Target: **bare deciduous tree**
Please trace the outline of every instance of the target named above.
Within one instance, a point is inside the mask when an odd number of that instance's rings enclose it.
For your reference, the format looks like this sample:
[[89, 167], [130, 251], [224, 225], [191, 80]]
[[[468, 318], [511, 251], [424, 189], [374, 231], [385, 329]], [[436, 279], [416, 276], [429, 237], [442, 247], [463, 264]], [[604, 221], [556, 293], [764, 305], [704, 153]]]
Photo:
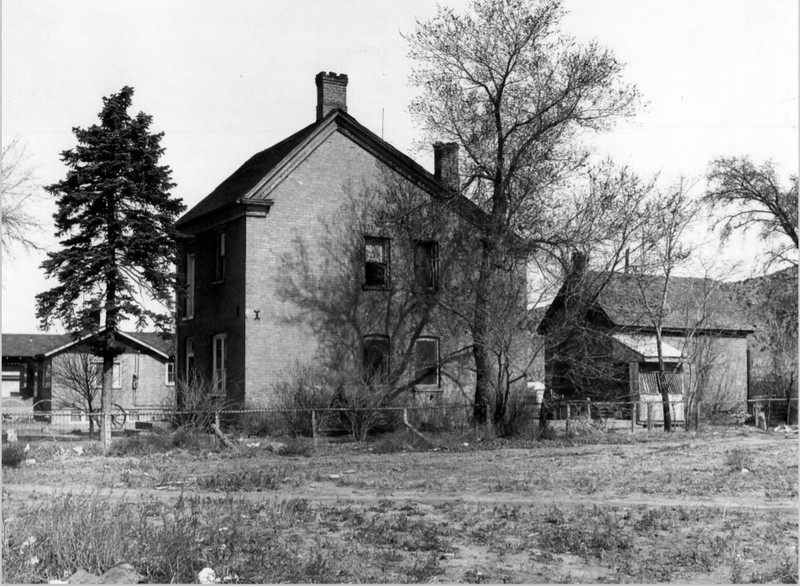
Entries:
[[645, 253], [637, 267], [635, 283], [640, 292], [643, 310], [655, 333], [658, 367], [657, 385], [662, 398], [664, 430], [671, 431], [672, 425], [663, 349], [665, 321], [670, 311], [670, 285], [675, 273], [691, 256], [693, 250], [686, 242], [686, 236], [698, 215], [700, 202], [691, 196], [690, 187], [682, 177], [678, 183], [665, 194], [657, 196], [652, 205], [645, 210], [649, 221], [642, 233], [642, 241], [646, 243]]
[[53, 374], [53, 379], [58, 381], [60, 391], [54, 405], [55, 409], [72, 409], [89, 413], [89, 432], [93, 434], [95, 421], [92, 415], [99, 406], [97, 401], [102, 385], [102, 364], [89, 352], [66, 353], [54, 359]]
[[550, 240], [548, 217], [569, 199], [557, 196], [564, 180], [585, 164], [587, 153], [580, 143], [582, 131], [605, 129], [614, 119], [633, 113], [639, 97], [636, 88], [621, 82], [622, 65], [610, 52], [593, 43], [582, 47], [558, 30], [563, 13], [559, 0], [474, 0], [464, 15], [442, 7], [431, 21], [418, 24], [416, 32], [409, 36], [410, 56], [418, 63], [411, 80], [423, 93], [412, 105], [412, 112], [435, 139], [457, 142], [461, 148], [466, 175], [462, 190], [485, 211], [485, 216], [477, 217], [473, 227], [481, 243], [471, 320], [472, 354], [476, 370], [475, 417], [478, 422], [487, 420], [491, 406], [491, 317], [489, 309], [494, 282], [507, 272], [507, 258], [516, 256], [513, 233], [523, 236], [531, 249]]
[[760, 165], [753, 163], [748, 156], [716, 159], [712, 162], [707, 177], [709, 185], [704, 200], [712, 209], [722, 211], [722, 217], [717, 221], [722, 228], [723, 242], [735, 231], [745, 231], [754, 227], [762, 240], [773, 244], [766, 257], [767, 269], [775, 263], [789, 263], [797, 266], [798, 234], [798, 175], [791, 175], [789, 188], [782, 185], [773, 162], [767, 161]]
[[41, 248], [35, 239], [36, 234], [41, 231], [41, 224], [30, 211], [40, 195], [39, 187], [36, 183], [33, 169], [26, 165], [25, 147], [17, 136], [7, 145], [2, 148], [0, 187], [2, 202], [2, 255], [8, 255], [16, 245], [26, 251], [37, 250]]

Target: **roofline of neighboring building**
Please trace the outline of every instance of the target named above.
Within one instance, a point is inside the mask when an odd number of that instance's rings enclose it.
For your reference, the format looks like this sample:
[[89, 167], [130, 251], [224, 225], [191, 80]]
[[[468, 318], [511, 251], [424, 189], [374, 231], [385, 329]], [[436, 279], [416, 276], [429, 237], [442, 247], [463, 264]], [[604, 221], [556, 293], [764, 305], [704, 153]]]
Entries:
[[[164, 358], [169, 361], [170, 355], [140, 339], [135, 337], [135, 334], [131, 334], [118, 330], [115, 335], [128, 340], [128, 341], [143, 347], [152, 352]], [[47, 352], [40, 354], [43, 358], [49, 358], [102, 333], [103, 329], [97, 332], [87, 334], [77, 339], [73, 339], [68, 343], [53, 349]]]

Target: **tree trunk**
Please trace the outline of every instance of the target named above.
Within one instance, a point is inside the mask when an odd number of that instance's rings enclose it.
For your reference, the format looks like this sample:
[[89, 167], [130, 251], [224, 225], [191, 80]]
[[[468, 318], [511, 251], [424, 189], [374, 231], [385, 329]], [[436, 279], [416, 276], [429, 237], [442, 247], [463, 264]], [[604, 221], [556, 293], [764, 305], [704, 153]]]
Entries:
[[659, 369], [657, 379], [657, 386], [662, 399], [664, 426], [664, 431], [669, 432], [672, 430], [671, 414], [670, 409], [668, 388], [666, 384], [665, 367], [663, 360], [662, 337], [660, 328], [656, 328], [656, 340], [658, 361]]
[[489, 367], [489, 356], [484, 342], [486, 338], [488, 327], [487, 320], [488, 298], [488, 291], [491, 275], [489, 243], [484, 240], [482, 244], [481, 261], [476, 292], [474, 321], [472, 331], [473, 342], [472, 349], [476, 374], [473, 417], [477, 424], [485, 424], [489, 416], [490, 394]]
[[110, 352], [106, 352], [103, 358], [103, 379], [101, 401], [102, 420], [101, 425], [102, 447], [104, 453], [108, 451], [111, 441], [111, 411], [112, 399], [113, 377], [113, 357]]

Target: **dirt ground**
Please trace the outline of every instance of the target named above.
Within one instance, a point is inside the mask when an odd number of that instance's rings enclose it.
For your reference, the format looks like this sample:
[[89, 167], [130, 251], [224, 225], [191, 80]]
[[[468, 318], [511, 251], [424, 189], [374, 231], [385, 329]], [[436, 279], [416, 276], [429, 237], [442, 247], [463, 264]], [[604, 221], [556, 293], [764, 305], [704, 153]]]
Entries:
[[[793, 431], [761, 433], [749, 427], [697, 433], [653, 434], [646, 439], [619, 437], [610, 443], [466, 441], [436, 451], [376, 452], [376, 446], [325, 444], [308, 456], [273, 454], [259, 439], [244, 439], [237, 449], [180, 450], [127, 457], [90, 456], [91, 443], [60, 440], [33, 442], [29, 455], [37, 461], [3, 471], [3, 516], [12, 515], [52, 495], [98, 491], [125, 502], [157, 501], [170, 503], [189, 494], [211, 500], [232, 495], [250, 502], [302, 500], [316, 512], [314, 518], [291, 529], [300, 541], [344, 540], [355, 543], [341, 581], [514, 582], [672, 582], [717, 583], [796, 580], [798, 547], [798, 436]], [[403, 534], [418, 545], [409, 546]]]

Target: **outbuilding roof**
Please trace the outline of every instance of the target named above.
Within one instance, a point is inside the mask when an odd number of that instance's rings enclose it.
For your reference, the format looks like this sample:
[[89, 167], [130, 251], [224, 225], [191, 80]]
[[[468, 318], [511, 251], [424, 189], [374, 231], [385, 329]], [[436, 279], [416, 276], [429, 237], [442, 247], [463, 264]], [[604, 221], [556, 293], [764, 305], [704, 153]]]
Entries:
[[[707, 278], [683, 277], [672, 276], [668, 282], [661, 276], [614, 273], [608, 278], [597, 296], [596, 303], [614, 325], [645, 328], [653, 326], [652, 314], [658, 309], [666, 283], [666, 301], [661, 326], [666, 329], [683, 330], [696, 327], [702, 330], [715, 330], [735, 332], [753, 332], [753, 326], [747, 319], [742, 308], [728, 291], [717, 281]], [[603, 279], [594, 278], [592, 282], [601, 283]]]
[[[31, 357], [51, 354], [64, 350], [79, 342], [68, 334], [26, 334], [2, 333], [2, 356]], [[143, 346], [167, 357], [173, 353], [173, 341], [171, 337], [165, 338], [159, 332], [120, 332], [123, 338], [127, 337], [132, 341], [137, 342]]]
[[589, 300], [588, 308], [593, 315], [602, 317], [607, 326], [641, 330], [651, 330], [655, 327], [653, 317], [659, 311], [663, 293], [666, 288], [666, 301], [660, 325], [664, 330], [678, 332], [694, 329], [701, 331], [745, 335], [754, 331], [754, 327], [731, 292], [718, 281], [707, 278], [683, 277], [672, 276], [667, 283], [663, 276], [586, 271], [580, 279], [574, 274], [567, 278], [546, 313], [539, 326], [540, 333], [544, 333], [558, 312], [574, 299]]

